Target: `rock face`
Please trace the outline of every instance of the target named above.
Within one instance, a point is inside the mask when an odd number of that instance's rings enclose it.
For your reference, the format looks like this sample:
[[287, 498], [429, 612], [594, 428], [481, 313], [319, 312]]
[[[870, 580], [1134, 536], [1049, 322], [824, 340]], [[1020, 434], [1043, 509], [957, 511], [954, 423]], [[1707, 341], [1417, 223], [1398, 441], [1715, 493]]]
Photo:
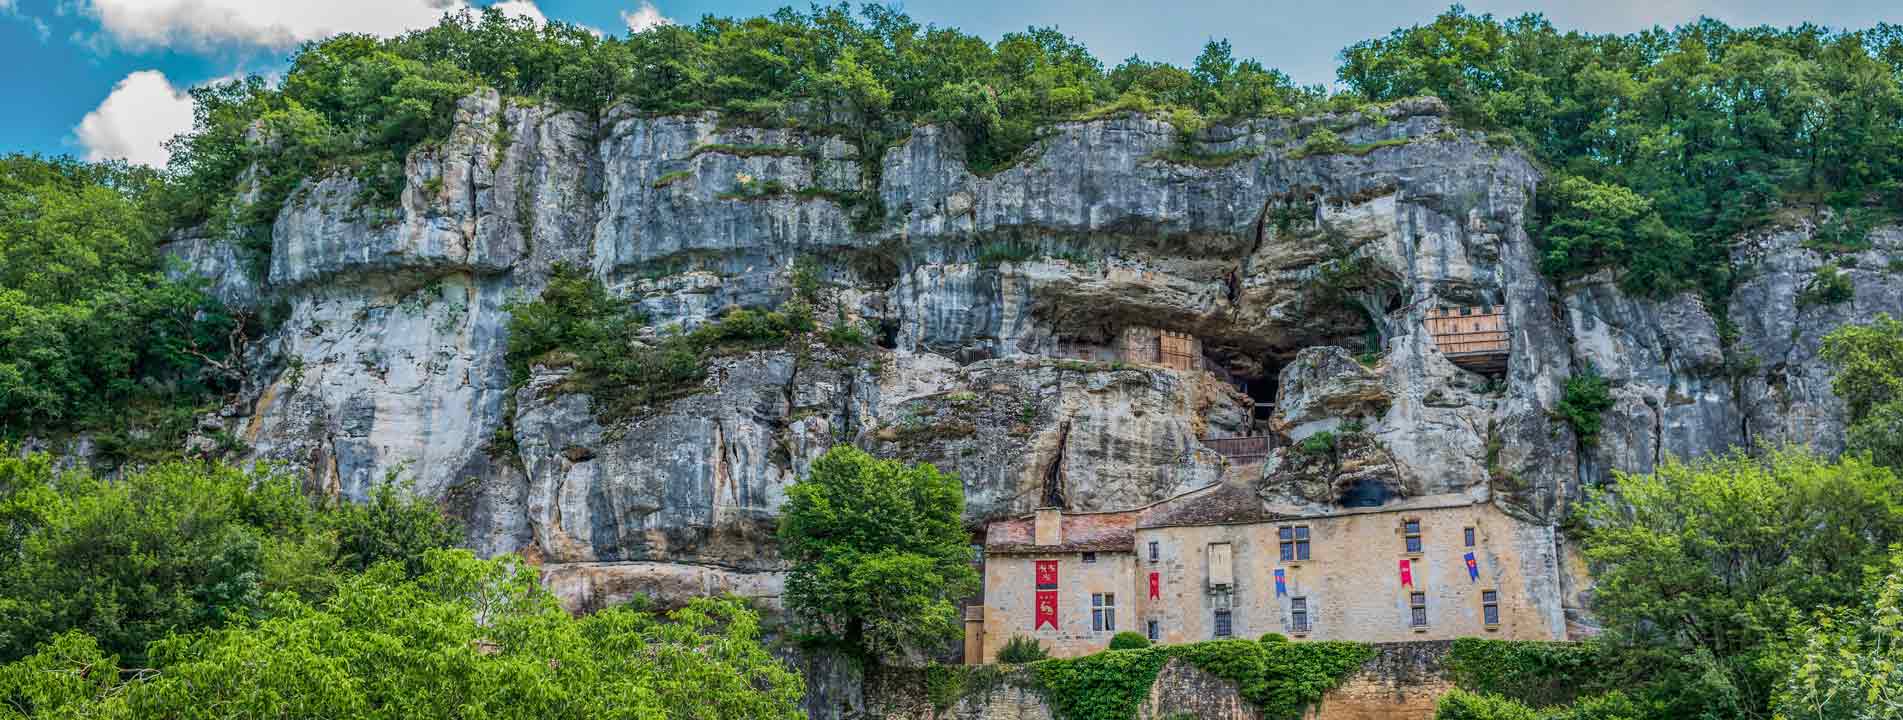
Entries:
[[[622, 108], [600, 118], [507, 102], [490, 92], [465, 98], [448, 141], [412, 152], [400, 201], [382, 208], [349, 176], [311, 179], [278, 214], [267, 274], [259, 278], [227, 241], [189, 236], [167, 250], [231, 303], [285, 303], [290, 317], [257, 351], [252, 388], [215, 421], [238, 429], [251, 457], [295, 462], [317, 483], [351, 498], [397, 474], [465, 519], [473, 548], [535, 557], [578, 609], [641, 593], [669, 596], [725, 589], [771, 599], [779, 592], [773, 530], [786, 488], [829, 445], [851, 442], [883, 456], [935, 463], [963, 478], [972, 526], [1049, 503], [1077, 510], [1128, 509], [1225, 479], [1254, 483], [1264, 500], [1330, 508], [1357, 486], [1403, 496], [1467, 491], [1533, 524], [1554, 524], [1585, 483], [1769, 439], [1838, 446], [1844, 421], [1817, 347], [1832, 327], [1903, 308], [1903, 283], [1887, 268], [1903, 247], [1903, 228], [1878, 230], [1872, 248], [1837, 260], [1857, 290], [1850, 303], [1811, 306], [1797, 300], [1828, 257], [1807, 247], [1805, 223], [1744, 238], [1733, 252], [1745, 273], [1728, 308], [1704, 308], [1697, 297], [1632, 298], [1608, 275], [1557, 286], [1537, 270], [1537, 250], [1523, 228], [1541, 174], [1523, 155], [1451, 125], [1437, 100], [1404, 102], [1373, 113], [1214, 126], [1185, 142], [1166, 121], [1134, 114], [1055, 126], [1014, 166], [984, 177], [969, 171], [957, 130], [925, 125], [877, 158], [837, 135], [725, 125], [716, 114], [648, 118]], [[717, 358], [699, 392], [612, 424], [598, 421], [594, 398], [564, 390], [564, 368], [543, 368], [517, 383], [504, 365], [510, 302], [537, 296], [557, 263], [586, 269], [661, 325], [697, 326], [733, 308], [774, 308], [793, 294], [795, 264], [813, 268], [821, 285], [818, 319], [872, 328], [878, 347], [842, 348], [811, 342]], [[1504, 372], [1489, 378], [1450, 363], [1422, 323], [1428, 309], [1456, 305], [1504, 306], [1512, 340]], [[1553, 413], [1569, 376], [1588, 368], [1610, 379], [1615, 404], [1597, 443], [1585, 448]], [[1172, 367], [1118, 344], [1135, 330], [1192, 334], [1203, 357]], [[1265, 462], [1229, 462], [1201, 439], [1274, 434], [1278, 448]], [[1349, 144], [1345, 152], [1307, 152], [1305, 136], [1326, 126]], [[1730, 349], [1720, 344], [1720, 319], [1738, 331]]]

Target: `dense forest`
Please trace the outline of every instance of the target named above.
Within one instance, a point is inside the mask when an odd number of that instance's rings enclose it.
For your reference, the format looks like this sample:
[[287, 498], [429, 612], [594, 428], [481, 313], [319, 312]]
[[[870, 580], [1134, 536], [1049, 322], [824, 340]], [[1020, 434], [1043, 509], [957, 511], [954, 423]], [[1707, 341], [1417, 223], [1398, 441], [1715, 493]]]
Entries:
[[[992, 42], [881, 7], [837, 6], [744, 19], [714, 18], [610, 38], [573, 25], [467, 12], [396, 38], [343, 35], [303, 46], [277, 82], [256, 76], [194, 89], [195, 127], [170, 142], [172, 166], [156, 169], [16, 155], [0, 159], [0, 444], [90, 431], [104, 461], [127, 466], [109, 481], [9, 449], [0, 455], [0, 711], [0, 717], [794, 717], [801, 681], [769, 654], [756, 613], [731, 598], [663, 612], [635, 605], [574, 619], [516, 562], [451, 550], [459, 531], [391, 479], [364, 505], [340, 504], [268, 469], [241, 470], [181, 454], [191, 421], [240, 383], [247, 344], [272, 328], [273, 311], [226, 309], [196, 280], [171, 278], [158, 246], [185, 227], [236, 238], [259, 268], [270, 253], [274, 214], [309, 178], [344, 172], [366, 181], [372, 208], [395, 203], [409, 152], [447, 137], [457, 101], [479, 88], [598, 117], [619, 106], [648, 116], [709, 111], [749, 124], [823, 129], [876, 153], [923, 123], [948, 123], [964, 135], [973, 171], [997, 172], [1034, 150], [1049, 125], [1135, 111], [1166, 119], [1190, 139], [1215, 124], [1353, 110], [1421, 95], [1442, 98], [1459, 124], [1526, 151], [1546, 172], [1531, 227], [1544, 272], [1561, 281], [1612, 268], [1628, 292], [1724, 299], [1738, 276], [1727, 249], [1738, 234], [1798, 217], [1821, 223], [1815, 250], [1834, 254], [1866, 248], [1868, 228], [1903, 215], [1903, 29], [1733, 28], [1712, 20], [1621, 36], [1564, 32], [1535, 14], [1504, 21], [1460, 9], [1343, 50], [1337, 90], [1306, 86], [1215, 41], [1186, 67], [1131, 58], [1111, 67], [1056, 29], [1034, 28]], [[1596, 567], [1604, 638], [1581, 645], [1469, 645], [1442, 718], [1897, 718], [1903, 598], [1903, 493], [1903, 326], [1887, 318], [1833, 334], [1825, 350], [1852, 415], [1848, 455], [1833, 461], [1796, 448], [1667, 465], [1592, 497], [1573, 523]], [[840, 451], [795, 498], [781, 541], [803, 561], [788, 598], [813, 620], [787, 637], [862, 657], [919, 650], [956, 633], [949, 592], [968, 587], [955, 478]], [[763, 342], [819, 331], [808, 311], [744, 315], [628, 353], [638, 316], [590, 279], [561, 269], [548, 297], [596, 309], [583, 315], [517, 305], [509, 364], [521, 376], [530, 357], [561, 348], [602, 369], [592, 377], [660, 398], [701, 377], [697, 356], [712, 345]], [[1123, 717], [1136, 682], [1171, 656], [1161, 649], [1132, 647], [1037, 667], [1067, 717]], [[1257, 643], [1184, 652], [1279, 708], [1310, 700], [1333, 679], [1302, 675], [1303, 650]], [[1347, 668], [1361, 651], [1335, 647], [1319, 659]], [[880, 228], [885, 210], [865, 201], [863, 230]], [[837, 526], [886, 528], [840, 541]], [[865, 622], [869, 607], [905, 608]]]

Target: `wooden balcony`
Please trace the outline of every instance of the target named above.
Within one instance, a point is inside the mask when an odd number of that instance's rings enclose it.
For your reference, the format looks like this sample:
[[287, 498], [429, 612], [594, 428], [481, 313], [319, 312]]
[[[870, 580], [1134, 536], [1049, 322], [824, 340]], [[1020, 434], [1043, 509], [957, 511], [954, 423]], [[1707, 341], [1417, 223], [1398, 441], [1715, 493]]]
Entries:
[[1426, 328], [1435, 339], [1438, 348], [1449, 360], [1466, 369], [1489, 374], [1504, 372], [1510, 352], [1510, 331], [1503, 306], [1458, 307], [1443, 307], [1429, 310], [1425, 320]]

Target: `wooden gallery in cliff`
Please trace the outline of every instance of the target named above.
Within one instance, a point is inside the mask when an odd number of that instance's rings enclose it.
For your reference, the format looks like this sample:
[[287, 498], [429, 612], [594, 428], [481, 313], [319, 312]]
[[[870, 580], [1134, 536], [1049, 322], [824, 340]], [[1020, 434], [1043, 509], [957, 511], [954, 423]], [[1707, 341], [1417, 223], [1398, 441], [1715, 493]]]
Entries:
[[[1554, 528], [1508, 516], [1481, 491], [1401, 497], [1379, 486], [1350, 486], [1333, 506], [1291, 505], [1282, 508], [1263, 501], [1247, 483], [1227, 482], [1196, 490], [1140, 508], [1111, 512], [1066, 512], [1055, 506], [987, 525], [982, 547], [983, 596], [966, 610], [966, 662], [990, 662], [1015, 635], [1034, 638], [1055, 657], [1073, 657], [1103, 650], [1117, 631], [1134, 631], [1162, 644], [1280, 633], [1294, 640], [1408, 641], [1475, 637], [1554, 641], [1567, 638]], [[1460, 365], [1497, 371], [1505, 366], [1506, 329], [1494, 308], [1428, 311], [1429, 329]]]

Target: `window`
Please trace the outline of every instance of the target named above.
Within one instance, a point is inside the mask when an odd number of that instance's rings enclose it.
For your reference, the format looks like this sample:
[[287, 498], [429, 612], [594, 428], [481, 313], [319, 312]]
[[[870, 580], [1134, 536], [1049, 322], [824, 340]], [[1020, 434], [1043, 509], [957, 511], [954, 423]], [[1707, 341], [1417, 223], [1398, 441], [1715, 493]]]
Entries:
[[1408, 554], [1422, 554], [1422, 541], [1421, 522], [1417, 519], [1404, 520], [1405, 549]]
[[1291, 631], [1295, 633], [1305, 633], [1309, 631], [1309, 617], [1305, 598], [1297, 597], [1291, 599]]
[[1278, 532], [1281, 560], [1287, 562], [1305, 561], [1310, 559], [1310, 551], [1309, 528], [1305, 526], [1281, 527]]
[[1231, 614], [1230, 610], [1223, 609], [1214, 611], [1214, 636], [1218, 638], [1223, 638], [1232, 637], [1233, 633]]
[[1153, 642], [1160, 640], [1160, 633], [1159, 622], [1156, 620], [1150, 620], [1146, 622], [1146, 637]]
[[1092, 628], [1094, 632], [1115, 632], [1115, 618], [1114, 593], [1097, 593], [1091, 595], [1092, 617]]
[[1482, 598], [1484, 624], [1493, 626], [1499, 624], [1499, 612], [1497, 591], [1491, 590], [1483, 590], [1481, 594]]
[[1148, 544], [1148, 558], [1150, 562], [1154, 563], [1159, 561], [1159, 543], [1156, 541], [1150, 541]]
[[1093, 552], [1084, 552], [1082, 555], [1082, 562], [1088, 564], [1097, 562], [1097, 553]]
[[1476, 531], [1474, 527], [1466, 527], [1463, 532], [1464, 536], [1464, 542], [1465, 546], [1470, 548], [1475, 546], [1476, 542]]
[[1412, 592], [1410, 596], [1411, 626], [1417, 628], [1427, 628], [1428, 620], [1426, 602], [1426, 594], [1422, 592]]
[[984, 546], [979, 544], [971, 544], [972, 556], [972, 562], [975, 564], [982, 564], [984, 561]]

